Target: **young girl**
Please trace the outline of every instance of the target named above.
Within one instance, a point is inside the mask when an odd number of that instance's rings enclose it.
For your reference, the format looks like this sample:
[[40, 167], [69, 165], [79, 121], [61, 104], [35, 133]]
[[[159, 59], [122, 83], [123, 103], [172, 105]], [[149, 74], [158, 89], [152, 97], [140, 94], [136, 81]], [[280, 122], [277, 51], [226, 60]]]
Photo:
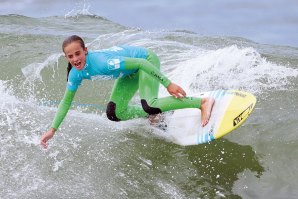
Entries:
[[[214, 102], [213, 98], [198, 98], [186, 97], [185, 91], [179, 86], [173, 83], [165, 76], [160, 71], [160, 63], [157, 55], [148, 49], [142, 47], [126, 46], [117, 46], [109, 49], [97, 51], [88, 51], [83, 40], [78, 36], [74, 35], [65, 39], [63, 43], [62, 48], [66, 58], [69, 62], [68, 66], [67, 87], [63, 99], [58, 106], [58, 110], [53, 121], [50, 129], [41, 136], [41, 145], [47, 149], [47, 141], [51, 139], [65, 117], [70, 107], [75, 94], [83, 79], [116, 79], [108, 105], [106, 112], [108, 119], [115, 121], [123, 121], [136, 118], [149, 116], [153, 118], [160, 113], [171, 110], [186, 108], [197, 108], [201, 109], [201, 123], [204, 127], [208, 122]], [[133, 106], [127, 105], [135, 94], [138, 89], [139, 91], [142, 106]], [[172, 96], [162, 98], [158, 98], [159, 82], [163, 85]]]

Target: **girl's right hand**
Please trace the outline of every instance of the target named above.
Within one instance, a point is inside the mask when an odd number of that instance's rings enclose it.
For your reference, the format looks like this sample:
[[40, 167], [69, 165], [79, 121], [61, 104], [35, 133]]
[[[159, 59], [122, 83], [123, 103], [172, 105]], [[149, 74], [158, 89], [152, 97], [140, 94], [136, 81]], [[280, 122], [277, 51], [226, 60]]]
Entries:
[[53, 137], [55, 133], [56, 130], [53, 128], [51, 128], [51, 129], [43, 134], [41, 138], [41, 145], [45, 148], [49, 147], [48, 146], [47, 141]]
[[170, 84], [167, 88], [168, 91], [173, 97], [178, 98], [182, 98], [186, 96], [186, 93], [181, 87], [174, 83], [170, 83]]

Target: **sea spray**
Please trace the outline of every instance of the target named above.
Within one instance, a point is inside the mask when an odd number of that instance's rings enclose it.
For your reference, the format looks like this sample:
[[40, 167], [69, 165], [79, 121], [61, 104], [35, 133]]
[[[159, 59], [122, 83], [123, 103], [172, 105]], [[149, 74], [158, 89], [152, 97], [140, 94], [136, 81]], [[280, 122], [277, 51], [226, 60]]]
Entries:
[[212, 90], [217, 89], [239, 89], [249, 91], [255, 93], [260, 93], [265, 90], [271, 89], [286, 90], [291, 83], [290, 78], [294, 78], [298, 76], [298, 70], [296, 69], [281, 65], [276, 64], [269, 61], [260, 55], [256, 49], [250, 47], [248, 48], [240, 48], [234, 45], [214, 50], [206, 50], [197, 52], [192, 50], [188, 52], [192, 57], [188, 61], [180, 62], [175, 65], [175, 69], [168, 74], [170, 78], [174, 80], [188, 90], [190, 94], [195, 94], [195, 92]]

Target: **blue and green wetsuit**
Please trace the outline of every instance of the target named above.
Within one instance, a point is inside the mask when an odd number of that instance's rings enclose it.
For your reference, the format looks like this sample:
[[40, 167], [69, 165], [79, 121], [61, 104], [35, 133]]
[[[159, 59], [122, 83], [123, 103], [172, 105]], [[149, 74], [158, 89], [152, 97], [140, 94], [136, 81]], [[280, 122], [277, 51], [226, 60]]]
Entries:
[[[159, 84], [161, 84], [167, 88], [171, 82], [169, 79], [160, 72], [160, 63], [156, 54], [146, 48], [131, 46], [116, 46], [109, 49], [94, 51], [88, 51], [86, 58], [86, 64], [83, 70], [78, 70], [74, 67], [70, 70], [66, 90], [63, 99], [60, 103], [51, 127], [57, 130], [65, 117], [70, 107], [76, 91], [81, 84], [82, 80], [87, 79], [91, 80], [102, 79], [116, 79], [109, 102], [107, 106], [106, 113], [109, 120], [116, 121], [122, 121], [140, 117], [144, 117], [148, 115], [161, 113], [166, 111], [185, 108], [199, 108], [201, 104], [201, 99], [199, 98], [186, 97], [181, 100], [171, 96], [162, 98], [158, 98]], [[137, 91], [138, 89], [139, 91], [142, 106], [136, 106], [128, 105], [130, 101]]]

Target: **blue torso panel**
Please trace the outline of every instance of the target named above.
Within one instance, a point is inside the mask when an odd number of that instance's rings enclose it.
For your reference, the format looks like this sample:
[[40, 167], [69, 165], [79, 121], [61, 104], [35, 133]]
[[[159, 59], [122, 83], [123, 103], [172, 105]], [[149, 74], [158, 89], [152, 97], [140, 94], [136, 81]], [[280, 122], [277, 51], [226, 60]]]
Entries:
[[146, 59], [148, 54], [146, 49], [142, 47], [128, 46], [116, 46], [111, 48], [103, 50], [92, 51], [88, 51], [88, 53], [86, 56], [86, 63], [84, 69], [78, 70], [73, 66], [70, 72], [68, 79], [67, 88], [72, 91], [75, 91], [81, 83], [83, 79], [89, 79], [93, 80], [100, 79], [114, 79], [124, 77], [128, 75], [136, 72], [136, 70], [125, 70], [125, 57], [134, 58], [141, 58]]

